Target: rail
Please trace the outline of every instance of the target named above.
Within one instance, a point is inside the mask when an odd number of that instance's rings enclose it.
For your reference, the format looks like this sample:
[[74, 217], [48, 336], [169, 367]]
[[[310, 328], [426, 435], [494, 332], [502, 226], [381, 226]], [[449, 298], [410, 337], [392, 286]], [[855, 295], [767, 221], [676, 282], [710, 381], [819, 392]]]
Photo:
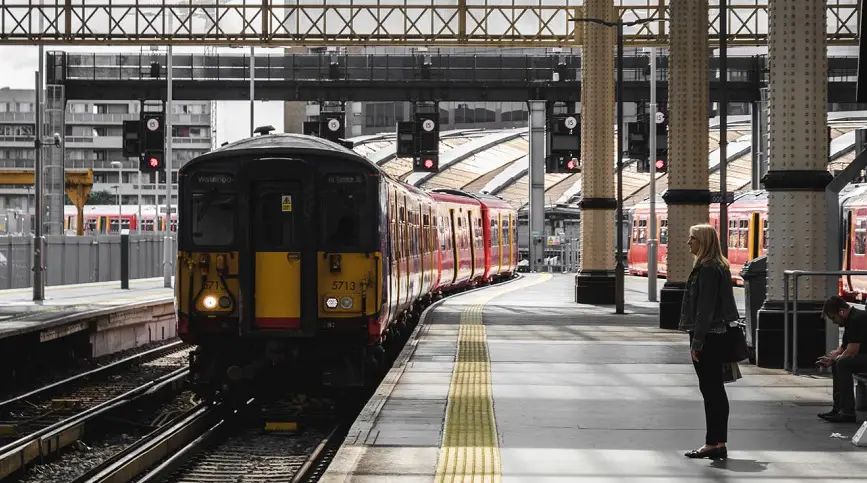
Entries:
[[[792, 279], [792, 306], [797, 307], [799, 296], [798, 281], [800, 277], [817, 276], [829, 276], [862, 275], [867, 276], [867, 271], [859, 270], [819, 271], [785, 270], [784, 273], [784, 332], [783, 336], [784, 348], [784, 355], [783, 366], [785, 370], [789, 370], [789, 323], [790, 299], [789, 295], [790, 279]], [[798, 311], [796, 307], [792, 312], [793, 317], [792, 326], [792, 359], [791, 370], [793, 375], [798, 375]], [[757, 337], [756, 344], [757, 359], [759, 349]], [[759, 327], [757, 322], [757, 332]]]

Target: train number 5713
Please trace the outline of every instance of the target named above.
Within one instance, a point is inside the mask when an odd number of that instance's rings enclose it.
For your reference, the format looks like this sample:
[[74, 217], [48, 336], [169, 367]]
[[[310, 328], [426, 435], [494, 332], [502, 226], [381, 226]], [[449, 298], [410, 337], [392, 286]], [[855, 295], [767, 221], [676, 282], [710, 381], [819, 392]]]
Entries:
[[354, 291], [356, 288], [356, 282], [348, 281], [332, 281], [332, 290], [347, 290]]

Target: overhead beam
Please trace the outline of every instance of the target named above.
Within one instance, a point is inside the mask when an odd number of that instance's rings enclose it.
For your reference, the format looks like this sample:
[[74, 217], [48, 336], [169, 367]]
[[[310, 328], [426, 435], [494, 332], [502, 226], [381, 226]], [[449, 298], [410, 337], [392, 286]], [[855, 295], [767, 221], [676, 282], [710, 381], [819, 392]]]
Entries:
[[[0, 186], [31, 186], [35, 184], [35, 175], [34, 170], [8, 170], [4, 169], [0, 171]], [[93, 185], [93, 174], [92, 170], [65, 170], [65, 181], [67, 186], [72, 185]]]
[[[59, 44], [76, 45], [202, 45], [235, 46], [245, 45], [281, 47], [319, 45], [347, 46], [376, 45], [503, 47], [535, 47], [576, 46], [583, 43], [580, 27], [569, 19], [581, 16], [583, 7], [573, 5], [540, 5], [539, 0], [515, 0], [505, 5], [465, 4], [443, 4], [435, 0], [409, 4], [399, 0], [358, 0], [297, 5], [284, 5], [264, 0], [257, 3], [227, 5], [216, 0], [150, 4], [136, 0], [124, 0], [76, 2], [57, 0], [40, 5], [9, 0], [0, 0], [0, 42], [9, 45]], [[767, 35], [768, 0], [749, 0], [748, 5], [729, 5], [729, 45], [767, 45]], [[846, 0], [828, 0], [828, 45], [858, 45], [858, 6]], [[664, 22], [653, 22], [625, 29], [625, 44], [632, 46], [669, 44]], [[638, 0], [618, 7], [621, 19], [630, 20], [638, 18], [669, 18], [668, 2], [661, 0]], [[712, 46], [718, 39], [719, 13], [711, 8], [709, 36]]]

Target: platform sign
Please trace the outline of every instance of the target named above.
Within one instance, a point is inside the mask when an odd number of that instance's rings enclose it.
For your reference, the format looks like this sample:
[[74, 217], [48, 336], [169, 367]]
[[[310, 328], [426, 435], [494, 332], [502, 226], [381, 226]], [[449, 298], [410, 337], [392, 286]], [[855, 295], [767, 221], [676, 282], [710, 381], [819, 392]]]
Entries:
[[[711, 204], [718, 204], [724, 202], [721, 192], [711, 192]], [[734, 201], [734, 192], [726, 192], [725, 203], [728, 204], [732, 204]]]
[[292, 199], [291, 195], [281, 195], [281, 211], [284, 212], [292, 212]]

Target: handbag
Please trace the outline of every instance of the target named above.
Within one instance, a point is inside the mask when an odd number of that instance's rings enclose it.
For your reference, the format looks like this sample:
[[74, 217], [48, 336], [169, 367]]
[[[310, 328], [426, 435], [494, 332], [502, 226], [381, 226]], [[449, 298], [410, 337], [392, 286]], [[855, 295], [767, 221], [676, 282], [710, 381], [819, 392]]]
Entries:
[[725, 344], [725, 348], [723, 356], [723, 362], [730, 363], [743, 361], [749, 357], [749, 352], [746, 341], [744, 326], [739, 320], [735, 325], [727, 325]]

